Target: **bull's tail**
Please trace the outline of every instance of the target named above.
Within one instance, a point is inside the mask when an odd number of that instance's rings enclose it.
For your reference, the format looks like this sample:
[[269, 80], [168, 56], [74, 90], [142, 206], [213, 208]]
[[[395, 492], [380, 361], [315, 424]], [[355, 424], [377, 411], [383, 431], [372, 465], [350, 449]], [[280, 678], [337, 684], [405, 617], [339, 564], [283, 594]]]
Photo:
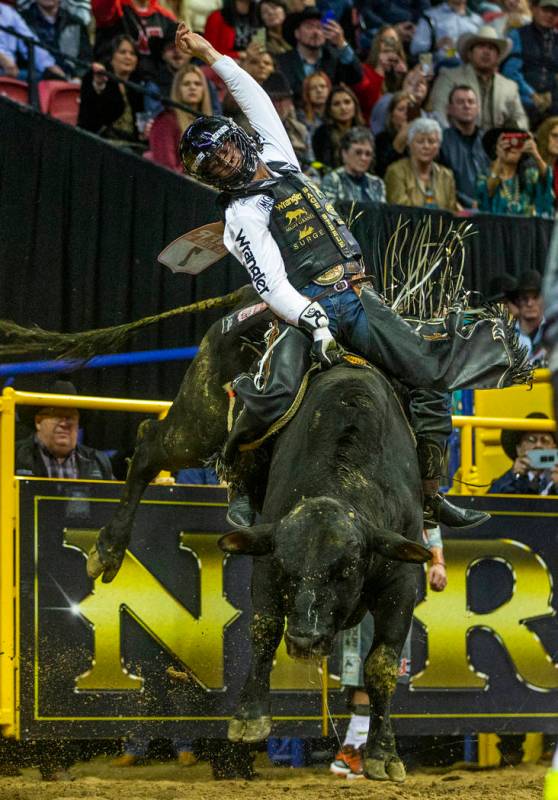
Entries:
[[168, 310], [159, 314], [148, 316], [132, 322], [115, 326], [74, 333], [63, 333], [45, 330], [37, 326], [25, 327], [8, 320], [0, 320], [0, 336], [4, 341], [0, 345], [0, 357], [41, 353], [53, 357], [81, 360], [87, 360], [98, 354], [117, 351], [124, 345], [129, 338], [139, 330], [172, 317], [214, 309], [234, 306], [242, 300], [244, 295], [243, 288], [219, 297], [211, 298], [187, 305]]

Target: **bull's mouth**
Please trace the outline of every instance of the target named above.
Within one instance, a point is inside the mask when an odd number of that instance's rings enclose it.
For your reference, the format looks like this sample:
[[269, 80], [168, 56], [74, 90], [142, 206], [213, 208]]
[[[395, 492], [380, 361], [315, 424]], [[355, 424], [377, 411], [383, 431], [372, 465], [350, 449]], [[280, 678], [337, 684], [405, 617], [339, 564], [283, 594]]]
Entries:
[[285, 632], [285, 641], [288, 656], [296, 660], [311, 661], [319, 661], [323, 658], [331, 655], [331, 647], [329, 643], [324, 640], [314, 642], [291, 636]]

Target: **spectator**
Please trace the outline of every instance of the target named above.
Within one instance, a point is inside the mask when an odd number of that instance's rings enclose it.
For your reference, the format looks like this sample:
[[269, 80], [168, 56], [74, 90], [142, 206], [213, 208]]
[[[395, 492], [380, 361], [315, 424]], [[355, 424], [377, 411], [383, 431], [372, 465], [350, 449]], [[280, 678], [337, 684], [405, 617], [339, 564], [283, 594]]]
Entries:
[[[91, 0], [61, 0], [61, 8], [74, 18], [78, 20], [87, 27], [91, 21]], [[23, 15], [23, 12], [30, 8], [30, 7], [35, 0], [16, 0], [15, 4], [18, 12]]]
[[440, 150], [442, 132], [439, 122], [429, 119], [416, 119], [409, 127], [407, 139], [410, 154], [408, 158], [400, 159], [388, 167], [385, 178], [387, 197], [389, 203], [434, 209], [439, 208], [454, 211], [458, 210], [454, 177], [452, 171], [434, 162]]
[[259, 23], [266, 29], [266, 50], [273, 55], [277, 55], [287, 52], [292, 49], [290, 44], [283, 38], [283, 24], [286, 18], [287, 12], [284, 0], [261, 0], [258, 6], [257, 12]]
[[309, 132], [303, 122], [298, 121], [293, 101], [293, 93], [282, 73], [274, 72], [263, 82], [262, 86], [270, 97], [287, 133], [296, 155], [303, 169], [307, 168], [313, 160], [313, 154]]
[[[15, 35], [0, 30], [0, 74], [8, 77], [26, 79], [27, 71], [20, 72], [18, 65], [18, 57], [28, 61], [28, 52], [27, 45]], [[39, 43], [37, 36], [32, 32], [25, 21], [17, 11], [4, 3], [0, 3], [0, 26], [12, 28], [17, 33]], [[35, 61], [34, 65], [37, 75], [44, 78], [53, 77], [65, 78], [64, 72], [57, 65], [53, 57], [46, 51], [40, 47], [36, 47], [34, 51]]]
[[[513, 463], [511, 468], [492, 483], [488, 493], [505, 494], [540, 495], [557, 495], [558, 473], [558, 465], [554, 465], [551, 469], [535, 469], [529, 459], [529, 453], [537, 450], [548, 449], [555, 449], [557, 445], [555, 432], [547, 431], [534, 431], [502, 430], [501, 437], [501, 447]], [[527, 415], [526, 419], [548, 419], [546, 414], [539, 412], [533, 412]]]
[[552, 187], [553, 177], [552, 171], [539, 154], [535, 141], [531, 134], [513, 127], [502, 127], [489, 130], [483, 136], [483, 146], [491, 162], [490, 172], [482, 173], [477, 180], [476, 192], [479, 211], [497, 214], [513, 214], [525, 216], [535, 216], [552, 217], [554, 200]]
[[362, 65], [363, 77], [361, 81], [353, 87], [356, 95], [359, 100], [365, 121], [369, 120], [372, 109], [385, 91], [392, 92], [399, 89], [407, 72], [407, 65], [404, 51], [396, 30], [391, 26], [387, 26], [379, 30], [372, 42], [367, 62]]
[[430, 0], [393, 0], [388, 3], [378, 0], [356, 0], [355, 5], [360, 12], [363, 27], [369, 30], [376, 31], [383, 26], [389, 25], [395, 28], [401, 41], [406, 45], [410, 43], [414, 35], [418, 21], [431, 6]]
[[437, 66], [456, 66], [459, 62], [457, 47], [458, 40], [463, 34], [475, 34], [482, 25], [483, 21], [480, 16], [468, 10], [466, 0], [448, 0], [424, 13], [423, 17], [419, 20], [409, 50], [414, 57], [423, 53], [432, 52], [434, 56], [434, 61]]
[[198, 33], [203, 34], [208, 16], [215, 10], [221, 9], [222, 5], [222, 0], [179, 0], [180, 4], [180, 13], [176, 10], [176, 15], [181, 19], [185, 20], [192, 30]]
[[385, 185], [382, 179], [369, 173], [373, 169], [374, 155], [374, 139], [369, 129], [362, 127], [354, 127], [343, 136], [340, 143], [340, 148], [343, 165], [327, 175], [322, 182], [321, 188], [325, 195], [335, 204], [339, 201], [371, 202], [386, 203]]
[[142, 78], [152, 80], [158, 83], [160, 71], [164, 69], [162, 54], [165, 44], [174, 40], [177, 27], [175, 15], [157, 0], [92, 0], [92, 8], [96, 23], [95, 57], [101, 61], [106, 60], [107, 52], [112, 53], [112, 43], [118, 35], [127, 35], [136, 46], [139, 59], [138, 71]]
[[463, 65], [451, 69], [443, 68], [434, 83], [432, 94], [432, 108], [445, 118], [449, 94], [453, 86], [466, 84], [472, 87], [480, 102], [479, 126], [485, 130], [507, 124], [526, 129], [528, 125], [527, 117], [521, 102], [517, 84], [499, 73], [499, 66], [510, 51], [510, 44], [508, 40], [498, 37], [490, 26], [483, 26], [477, 34], [463, 36], [458, 45]]
[[536, 140], [539, 152], [544, 161], [548, 164], [552, 171], [553, 181], [554, 202], [556, 210], [558, 204], [558, 116], [554, 116], [546, 119], [540, 126], [536, 134]]
[[303, 79], [319, 71], [325, 72], [333, 83], [356, 84], [362, 79], [362, 71], [360, 63], [352, 48], [347, 44], [342, 28], [336, 21], [330, 21], [322, 26], [321, 13], [316, 7], [307, 7], [300, 13], [289, 16], [284, 26], [284, 37], [294, 49], [277, 57], [277, 69], [284, 74], [293, 91], [296, 105], [300, 105]]
[[[45, 407], [38, 409], [34, 417], [35, 433], [26, 439], [16, 442], [15, 455], [15, 470], [17, 475], [30, 475], [38, 477], [103, 480], [113, 480], [113, 474], [108, 456], [102, 452], [78, 443], [79, 413], [78, 408]], [[77, 395], [77, 390], [71, 382], [57, 379], [48, 389], [49, 393]]]
[[[142, 121], [141, 114], [145, 113], [144, 95], [128, 87], [109, 78], [104, 65], [94, 62], [91, 70], [85, 74], [82, 80], [78, 121], [78, 126], [95, 133], [117, 144], [140, 149], [146, 133], [140, 130]], [[132, 38], [126, 35], [116, 36], [112, 44], [112, 50], [107, 66], [121, 80], [134, 80], [138, 62], [138, 52]]]
[[517, 309], [517, 316], [515, 326], [520, 345], [524, 346], [527, 350], [530, 362], [538, 367], [545, 363], [545, 351], [543, 346], [544, 326], [544, 303], [541, 291], [542, 287], [542, 279], [540, 273], [535, 270], [527, 270], [520, 275], [516, 286], [506, 293], [509, 299]]
[[[424, 74], [420, 63], [403, 76], [401, 90], [409, 96], [408, 122], [418, 117], [437, 119], [441, 125], [443, 121], [438, 113], [428, 110], [430, 103], [430, 77]], [[376, 135], [384, 130], [390, 103], [393, 96], [392, 92], [386, 92], [377, 102], [373, 108], [370, 120], [371, 131]]]
[[66, 77], [71, 78], [82, 75], [85, 69], [75, 64], [72, 59], [76, 58], [82, 61], [91, 62], [92, 58], [92, 49], [90, 44], [86, 27], [79, 18], [75, 17], [57, 0], [34, 0], [21, 15], [42, 44], [60, 51], [64, 55], [53, 55], [56, 63]]
[[298, 119], [304, 123], [311, 137], [312, 137], [315, 131], [323, 122], [326, 104], [332, 85], [330, 80], [326, 73], [319, 71], [305, 78], [302, 85], [302, 108], [297, 111]]
[[409, 125], [408, 113], [413, 99], [408, 93], [401, 91], [392, 95], [388, 108], [385, 130], [376, 136], [376, 173], [383, 178], [389, 165], [398, 160], [404, 158], [407, 152], [407, 137]]
[[341, 156], [339, 147], [342, 136], [351, 128], [363, 125], [363, 120], [357, 98], [348, 87], [337, 86], [332, 89], [327, 100], [324, 115], [324, 122], [316, 131], [312, 139], [312, 143], [316, 160], [332, 168], [336, 168], [341, 165]]
[[205, 28], [204, 36], [219, 52], [236, 59], [244, 58], [247, 49], [258, 26], [255, 0], [224, 0], [222, 9], [214, 11], [208, 16]]
[[488, 8], [482, 14], [484, 21], [494, 29], [498, 36], [505, 37], [509, 30], [521, 27], [530, 23], [532, 18], [527, 0], [498, 0], [498, 2], [482, 4]]
[[479, 102], [474, 90], [465, 84], [452, 87], [449, 97], [447, 115], [451, 127], [444, 129], [439, 159], [440, 163], [449, 168], [454, 174], [459, 203], [465, 208], [473, 208], [476, 204], [476, 183], [480, 174], [487, 172], [490, 162], [482, 144], [482, 136], [477, 124], [479, 109]]
[[503, 73], [518, 84], [521, 98], [530, 120], [532, 129], [537, 127], [545, 116], [558, 114], [558, 84], [555, 77], [558, 72], [558, 31], [556, 27], [558, 20], [558, 0], [531, 0], [533, 22], [508, 33], [512, 42], [512, 52], [502, 69]]
[[169, 108], [158, 115], [154, 121], [149, 136], [149, 141], [151, 160], [176, 172], [183, 174], [183, 170], [178, 150], [181, 135], [186, 130], [196, 117], [201, 115], [212, 116], [211, 99], [206, 78], [198, 66], [187, 64], [176, 72], [171, 91], [171, 100], [186, 105], [193, 109], [196, 113], [190, 113], [178, 108]]

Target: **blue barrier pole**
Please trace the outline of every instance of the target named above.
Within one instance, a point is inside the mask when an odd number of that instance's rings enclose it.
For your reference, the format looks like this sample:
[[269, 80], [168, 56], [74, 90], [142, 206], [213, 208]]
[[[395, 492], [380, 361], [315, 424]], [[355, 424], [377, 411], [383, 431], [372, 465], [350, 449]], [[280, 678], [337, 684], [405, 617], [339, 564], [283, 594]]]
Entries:
[[127, 366], [146, 363], [160, 362], [178, 360], [192, 360], [198, 352], [198, 347], [186, 347], [184, 348], [173, 348], [103, 355], [95, 356], [86, 361], [76, 360], [51, 360], [33, 361], [16, 363], [0, 364], [0, 376], [12, 376], [23, 374], [58, 372], [80, 369], [119, 366]]

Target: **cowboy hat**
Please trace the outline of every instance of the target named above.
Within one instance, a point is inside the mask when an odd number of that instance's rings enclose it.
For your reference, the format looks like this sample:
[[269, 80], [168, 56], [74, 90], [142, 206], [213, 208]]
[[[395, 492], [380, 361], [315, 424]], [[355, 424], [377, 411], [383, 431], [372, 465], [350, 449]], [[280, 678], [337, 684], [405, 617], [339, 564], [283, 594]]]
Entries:
[[[501, 433], [501, 447], [509, 458], [514, 462], [517, 457], [517, 448], [523, 436], [530, 431], [512, 430], [507, 430], [503, 429]], [[539, 412], [531, 412], [526, 417], [526, 419], [550, 419], [545, 413]], [[553, 432], [552, 434], [556, 441], [556, 436]]]
[[306, 21], [311, 20], [321, 20], [322, 14], [317, 7], [313, 6], [306, 7], [301, 12], [288, 15], [283, 26], [283, 37], [292, 47], [296, 47], [295, 31]]
[[480, 27], [476, 34], [468, 33], [462, 35], [459, 39], [457, 45], [458, 52], [464, 64], [468, 62], [468, 55], [471, 48], [480, 43], [489, 43], [494, 45], [498, 48], [499, 54], [499, 62], [503, 61], [509, 54], [513, 45], [510, 40], [506, 38], [500, 38], [494, 29], [491, 26], [485, 25]]

